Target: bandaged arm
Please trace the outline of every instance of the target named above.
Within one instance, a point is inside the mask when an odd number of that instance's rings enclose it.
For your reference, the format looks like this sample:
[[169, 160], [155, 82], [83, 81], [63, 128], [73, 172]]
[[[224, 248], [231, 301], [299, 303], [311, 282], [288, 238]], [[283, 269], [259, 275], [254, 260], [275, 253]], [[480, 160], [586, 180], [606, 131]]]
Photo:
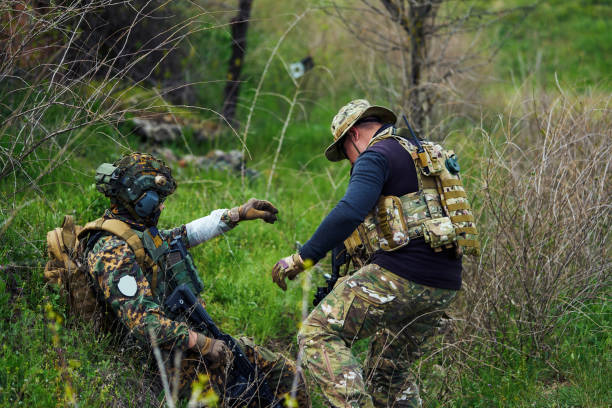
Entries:
[[228, 214], [230, 210], [226, 209], [218, 209], [213, 211], [207, 216], [198, 219], [186, 224], [186, 231], [189, 247], [193, 247], [201, 243], [209, 240], [234, 228], [238, 224], [231, 221]]

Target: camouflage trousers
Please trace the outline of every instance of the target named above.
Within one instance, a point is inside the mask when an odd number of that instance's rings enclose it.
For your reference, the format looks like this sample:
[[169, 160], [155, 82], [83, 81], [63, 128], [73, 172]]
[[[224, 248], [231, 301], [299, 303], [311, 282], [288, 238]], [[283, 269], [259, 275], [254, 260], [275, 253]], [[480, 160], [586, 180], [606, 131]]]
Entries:
[[[421, 407], [418, 385], [410, 370], [411, 365], [420, 356], [422, 344], [436, 331], [443, 312], [455, 297], [456, 291], [423, 286], [402, 278], [375, 264], [371, 264], [362, 268], [336, 286], [332, 292], [314, 309], [303, 323], [298, 338], [306, 365], [333, 407]], [[368, 354], [364, 369], [352, 354], [350, 348], [355, 340], [371, 337]]]
[[[271, 390], [279, 400], [290, 395], [295, 386], [295, 400], [298, 407], [305, 408], [311, 406], [306, 383], [302, 372], [296, 368], [295, 362], [279, 353], [273, 352], [266, 348], [257, 345], [250, 339], [246, 337], [236, 339], [249, 361], [259, 370]], [[191, 385], [198, 378], [198, 374], [203, 374], [209, 377], [208, 387], [214, 391], [219, 398], [220, 406], [229, 406], [224, 400], [228, 370], [227, 368], [208, 369], [204, 359], [196, 352], [189, 351], [181, 357], [178, 367], [174, 360], [174, 356], [171, 352], [165, 356], [165, 364], [169, 382], [178, 381], [179, 396], [188, 399], [191, 393]], [[262, 402], [253, 400], [248, 407], [259, 407], [263, 408], [269, 406]], [[231, 406], [244, 407], [243, 403], [235, 402]]]

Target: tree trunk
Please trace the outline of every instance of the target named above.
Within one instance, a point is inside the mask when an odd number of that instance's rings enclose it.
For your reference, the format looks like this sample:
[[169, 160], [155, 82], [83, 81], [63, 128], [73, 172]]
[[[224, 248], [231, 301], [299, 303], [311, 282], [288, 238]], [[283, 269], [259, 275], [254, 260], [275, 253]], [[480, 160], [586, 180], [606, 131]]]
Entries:
[[431, 10], [433, 9], [429, 1], [417, 1], [410, 2], [409, 11], [409, 19], [411, 23], [410, 41], [411, 43], [410, 56], [411, 54], [410, 65], [411, 69], [410, 76], [410, 88], [409, 101], [411, 112], [411, 117], [417, 131], [422, 131], [425, 118], [429, 113], [427, 101], [428, 98], [427, 91], [422, 85], [422, 75], [423, 65], [427, 57], [427, 40], [425, 31], [426, 21]]
[[393, 20], [399, 23], [406, 33], [410, 43], [409, 48], [410, 56], [408, 76], [409, 80], [408, 101], [409, 116], [417, 132], [422, 131], [426, 117], [431, 113], [431, 96], [427, 87], [423, 85], [423, 73], [428, 56], [428, 40], [437, 11], [442, 0], [381, 0]]
[[240, 76], [247, 44], [247, 36], [248, 24], [253, 0], [240, 0], [238, 15], [231, 20], [232, 48], [232, 54], [229, 63], [226, 86], [224, 93], [224, 100], [222, 113], [226, 120], [232, 125], [236, 124], [235, 116], [240, 87]]

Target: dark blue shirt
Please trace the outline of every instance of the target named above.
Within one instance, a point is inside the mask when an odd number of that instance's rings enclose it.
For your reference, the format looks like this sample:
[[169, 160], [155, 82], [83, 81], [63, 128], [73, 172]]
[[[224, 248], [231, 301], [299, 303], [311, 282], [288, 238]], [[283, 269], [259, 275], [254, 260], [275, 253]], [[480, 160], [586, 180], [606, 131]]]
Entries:
[[[326, 253], [346, 239], [364, 219], [368, 212], [372, 210], [381, 195], [391, 195], [400, 196], [419, 190], [413, 158], [395, 139], [386, 139], [370, 147], [359, 156], [354, 165], [348, 187], [344, 196], [321, 223], [311, 238], [299, 251], [303, 259], [310, 259], [316, 262], [324, 257]], [[457, 290], [461, 288], [461, 260], [455, 258], [453, 249], [435, 252], [421, 237], [410, 241], [407, 246], [392, 252], [378, 251], [371, 257], [371, 262], [416, 283], [433, 287]]]

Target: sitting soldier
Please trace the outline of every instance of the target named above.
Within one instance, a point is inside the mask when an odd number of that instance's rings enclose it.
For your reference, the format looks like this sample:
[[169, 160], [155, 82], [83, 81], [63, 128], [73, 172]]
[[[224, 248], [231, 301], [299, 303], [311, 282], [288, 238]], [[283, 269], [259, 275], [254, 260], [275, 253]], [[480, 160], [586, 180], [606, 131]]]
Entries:
[[[224, 341], [216, 338], [200, 326], [196, 329], [188, 313], [177, 313], [165, 304], [178, 287], [187, 288], [197, 297], [203, 289], [203, 285], [188, 249], [228, 231], [244, 220], [262, 219], [269, 223], [275, 223], [277, 210], [270, 202], [252, 199], [239, 207], [215, 210], [207, 216], [170, 230], [157, 230], [157, 223], [164, 206], [164, 199], [175, 191], [176, 185], [169, 168], [163, 162], [148, 154], [135, 153], [125, 156], [113, 164], [105, 163], [98, 168], [96, 178], [97, 189], [111, 199], [111, 205], [102, 218], [87, 224], [79, 236], [80, 248], [84, 264], [97, 297], [111, 313], [105, 314], [115, 321], [119, 321], [136, 340], [148, 347], [158, 346], [162, 352], [166, 372], [172, 381], [178, 374], [180, 397], [189, 396], [190, 386], [199, 374], [208, 374], [217, 393], [226, 406], [282, 406], [280, 400], [293, 392], [300, 407], [310, 406], [309, 399], [302, 374], [297, 371], [293, 361], [255, 344], [247, 338], [237, 339], [238, 349], [231, 350]], [[234, 395], [227, 390], [236, 384], [234, 367], [237, 363], [236, 353], [243, 353], [257, 373], [241, 390], [246, 390], [242, 396]], [[180, 364], [174, 364], [177, 353], [181, 356]]]

